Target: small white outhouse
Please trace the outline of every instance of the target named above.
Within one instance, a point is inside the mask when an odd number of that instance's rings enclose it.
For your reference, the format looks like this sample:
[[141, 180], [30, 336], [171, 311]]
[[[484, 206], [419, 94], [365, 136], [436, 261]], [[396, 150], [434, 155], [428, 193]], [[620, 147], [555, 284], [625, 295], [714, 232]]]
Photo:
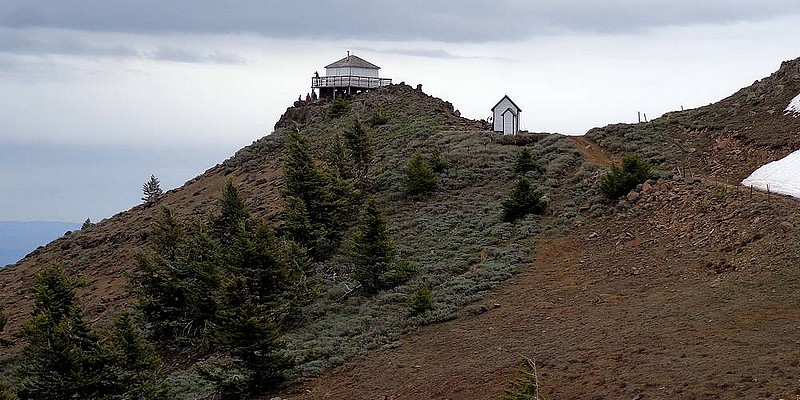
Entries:
[[521, 109], [506, 95], [492, 108], [493, 127], [493, 131], [498, 132], [502, 132], [506, 135], [513, 135], [519, 132], [520, 126], [519, 122], [520, 120]]

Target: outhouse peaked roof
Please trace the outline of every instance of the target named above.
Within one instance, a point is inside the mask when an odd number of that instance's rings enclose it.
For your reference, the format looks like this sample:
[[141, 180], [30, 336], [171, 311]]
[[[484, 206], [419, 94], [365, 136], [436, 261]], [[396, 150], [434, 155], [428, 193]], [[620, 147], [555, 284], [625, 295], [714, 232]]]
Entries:
[[502, 103], [504, 99], [508, 99], [509, 102], [516, 108], [518, 112], [521, 112], [522, 110], [517, 104], [513, 102], [508, 95], [503, 95], [505, 96], [499, 100], [491, 109], [491, 111], [493, 111]]
[[325, 66], [325, 68], [353, 67], [365, 68], [374, 69], [379, 69], [381, 68], [357, 56], [353, 55], [349, 55], [344, 58], [329, 65]]

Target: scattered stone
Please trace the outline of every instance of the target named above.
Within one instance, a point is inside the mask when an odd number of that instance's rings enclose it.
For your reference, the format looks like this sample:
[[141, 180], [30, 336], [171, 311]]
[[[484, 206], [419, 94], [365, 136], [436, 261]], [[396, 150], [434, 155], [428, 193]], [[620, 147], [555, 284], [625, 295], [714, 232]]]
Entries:
[[589, 234], [588, 238], [591, 239], [598, 238], [600, 236], [597, 232], [593, 232]]
[[648, 182], [644, 182], [646, 183], [642, 184], [641, 191], [646, 194], [646, 193], [650, 192], [653, 188], [653, 186]]
[[789, 231], [793, 230], [794, 227], [793, 224], [787, 221], [784, 221], [779, 224], [779, 225], [781, 229], [785, 232], [789, 232]]
[[633, 202], [639, 199], [640, 195], [639, 193], [635, 191], [631, 191], [626, 197], [627, 200]]

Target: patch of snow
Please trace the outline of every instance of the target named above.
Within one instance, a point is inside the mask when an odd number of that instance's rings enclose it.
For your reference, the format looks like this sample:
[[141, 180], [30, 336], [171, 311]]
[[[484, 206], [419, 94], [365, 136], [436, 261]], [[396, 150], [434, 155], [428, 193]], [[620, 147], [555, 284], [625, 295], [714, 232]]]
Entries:
[[798, 96], [794, 97], [786, 108], [784, 113], [787, 114], [792, 114], [796, 116], [800, 115], [800, 93]]
[[742, 181], [742, 185], [747, 186], [751, 186], [766, 191], [768, 186], [770, 192], [778, 193], [800, 198], [800, 149], [781, 159], [762, 166], [752, 173], [749, 177]]

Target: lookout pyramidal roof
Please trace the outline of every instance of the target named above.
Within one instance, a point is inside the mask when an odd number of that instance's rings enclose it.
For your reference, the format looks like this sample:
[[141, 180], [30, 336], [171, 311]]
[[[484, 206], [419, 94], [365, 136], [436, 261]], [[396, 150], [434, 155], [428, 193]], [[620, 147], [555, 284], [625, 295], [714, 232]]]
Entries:
[[359, 57], [354, 55], [348, 55], [342, 59], [335, 62], [324, 67], [327, 68], [352, 67], [368, 68], [373, 69], [379, 69], [381, 68]]

